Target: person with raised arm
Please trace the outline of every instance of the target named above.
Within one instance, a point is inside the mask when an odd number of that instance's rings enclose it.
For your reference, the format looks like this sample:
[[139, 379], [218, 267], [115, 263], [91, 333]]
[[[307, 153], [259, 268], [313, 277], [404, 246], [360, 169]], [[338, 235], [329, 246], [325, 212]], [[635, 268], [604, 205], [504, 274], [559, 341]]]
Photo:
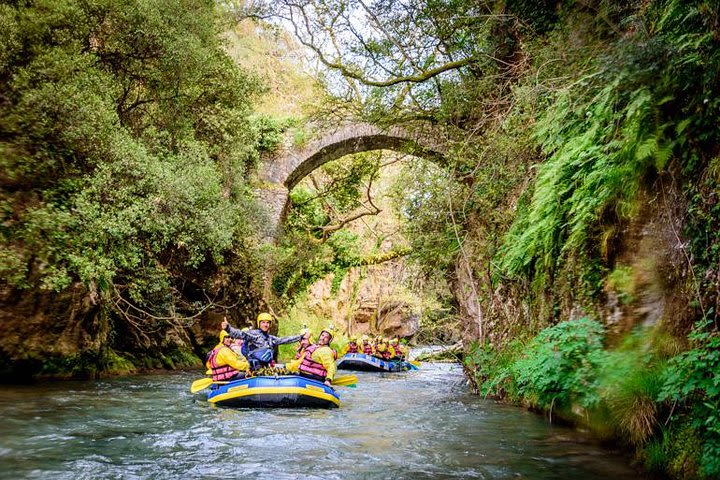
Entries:
[[304, 377], [323, 382], [328, 386], [332, 386], [332, 382], [335, 376], [336, 370], [335, 360], [337, 359], [337, 354], [329, 345], [332, 338], [332, 328], [328, 327], [320, 332], [317, 343], [308, 346], [305, 349], [304, 355], [298, 369], [299, 374]]
[[247, 358], [251, 370], [257, 370], [266, 366], [272, 366], [274, 363], [274, 352], [277, 345], [299, 342], [303, 336], [302, 334], [292, 336], [278, 337], [270, 334], [269, 331], [273, 318], [271, 314], [264, 312], [258, 315], [257, 320], [257, 324], [258, 328], [245, 331], [231, 326], [225, 317], [221, 323], [221, 329], [227, 331], [232, 338], [241, 338], [245, 344], [247, 352]]

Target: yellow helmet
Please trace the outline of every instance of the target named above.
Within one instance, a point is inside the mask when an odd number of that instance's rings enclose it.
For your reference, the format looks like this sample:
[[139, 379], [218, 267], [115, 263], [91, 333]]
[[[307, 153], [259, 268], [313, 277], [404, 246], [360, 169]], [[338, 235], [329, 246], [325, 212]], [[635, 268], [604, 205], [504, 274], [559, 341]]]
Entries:
[[391, 344], [397, 344], [399, 342], [398, 338], [392, 338], [390, 341]]
[[331, 339], [335, 336], [335, 329], [333, 325], [331, 324], [324, 328], [320, 331], [320, 334], [321, 336], [322, 332], [326, 332], [330, 335]]
[[224, 341], [225, 337], [226, 337], [230, 334], [224, 330], [221, 330], [220, 334], [219, 335], [219, 339], [221, 343]]
[[265, 321], [272, 322], [273, 318], [271, 314], [266, 312], [263, 312], [257, 315], [257, 322]]

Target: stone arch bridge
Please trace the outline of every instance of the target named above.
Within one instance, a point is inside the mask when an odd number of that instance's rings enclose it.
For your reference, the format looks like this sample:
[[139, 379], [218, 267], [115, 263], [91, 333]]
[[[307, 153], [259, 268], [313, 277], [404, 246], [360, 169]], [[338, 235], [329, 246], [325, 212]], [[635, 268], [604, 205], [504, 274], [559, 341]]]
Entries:
[[259, 186], [255, 189], [256, 196], [268, 211], [269, 217], [268, 234], [273, 238], [277, 238], [289, 205], [289, 193], [303, 178], [324, 164], [350, 154], [379, 150], [389, 150], [409, 154], [429, 160], [441, 165], [445, 164], [446, 149], [439, 133], [427, 128], [403, 128], [395, 127], [384, 129], [368, 124], [356, 123], [323, 130], [314, 140], [299, 148], [286, 148], [277, 153], [261, 160], [258, 171]]

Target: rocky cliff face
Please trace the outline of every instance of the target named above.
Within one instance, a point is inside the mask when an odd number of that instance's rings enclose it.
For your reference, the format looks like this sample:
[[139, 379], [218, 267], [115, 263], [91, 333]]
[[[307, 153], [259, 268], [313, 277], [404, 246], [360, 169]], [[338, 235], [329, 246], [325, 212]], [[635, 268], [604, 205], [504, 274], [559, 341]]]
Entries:
[[0, 323], [2, 330], [0, 337], [0, 357], [2, 364], [0, 376], [22, 378], [40, 372], [52, 373], [60, 367], [56, 365], [65, 362], [70, 358], [76, 358], [78, 362], [82, 361], [80, 357], [97, 356], [108, 339], [109, 331], [107, 317], [92, 296], [82, 285], [77, 284], [60, 294], [38, 291], [20, 291], [5, 287], [0, 290]]
[[[55, 293], [38, 290], [18, 290], [0, 287], [0, 381], [27, 381], [33, 378], [90, 378], [108, 374], [123, 374], [145, 369], [167, 368], [172, 369], [200, 365], [205, 352], [216, 343], [221, 321], [226, 313], [235, 325], [244, 325], [247, 318], [253, 316], [244, 308], [236, 307], [230, 312], [208, 310], [196, 317], [187, 319], [135, 322], [119, 318], [118, 313], [101, 304], [96, 295], [81, 284], [76, 284], [63, 292]], [[247, 304], [254, 309], [257, 303]]]
[[660, 179], [654, 183], [654, 189], [643, 193], [638, 203], [640, 208], [632, 221], [623, 226], [616, 247], [608, 252], [613, 268], [607, 277], [601, 307], [601, 313], [607, 325], [614, 334], [627, 332], [637, 325], [650, 326], [663, 322], [665, 328], [680, 334], [688, 332], [693, 314], [689, 305], [694, 293], [691, 286], [692, 272], [687, 254], [687, 242], [682, 233], [687, 211], [687, 207], [678, 190], [669, 181]]
[[378, 334], [389, 337], [410, 338], [419, 330], [420, 311], [417, 303], [402, 285], [408, 272], [402, 261], [395, 261], [366, 269], [356, 268], [351, 270], [343, 279], [335, 293], [332, 288], [333, 282], [332, 276], [317, 282], [310, 287], [307, 301], [308, 306], [313, 312], [328, 319], [348, 335]]
[[[594, 285], [589, 285], [577, 259], [567, 259], [547, 284], [531, 285], [509, 279], [500, 279], [493, 282], [485, 275], [483, 265], [490, 261], [477, 251], [458, 257], [451, 285], [463, 322], [463, 336], [465, 343], [479, 339], [498, 345], [504, 344], [520, 332], [526, 333], [560, 321], [588, 316], [603, 320], [612, 336], [619, 337], [639, 325], [650, 326], [661, 322], [667, 330], [680, 334], [687, 333], [693, 317], [692, 271], [687, 252], [687, 241], [682, 234], [687, 208], [677, 187], [667, 180], [658, 179], [641, 194], [636, 203], [637, 211], [630, 221], [620, 224], [609, 221], [605, 226], [604, 244], [590, 246], [596, 251]], [[478, 229], [473, 235], [482, 235]]]

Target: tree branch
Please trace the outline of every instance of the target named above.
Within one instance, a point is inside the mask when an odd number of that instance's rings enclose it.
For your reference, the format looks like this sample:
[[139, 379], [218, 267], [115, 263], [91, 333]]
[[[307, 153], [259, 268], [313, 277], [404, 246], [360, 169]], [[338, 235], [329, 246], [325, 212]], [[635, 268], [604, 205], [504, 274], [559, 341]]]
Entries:
[[368, 209], [368, 211], [358, 213], [342, 220], [339, 223], [322, 227], [322, 233], [324, 238], [326, 238], [332, 233], [342, 228], [349, 223], [366, 216], [379, 214], [382, 210], [377, 207], [372, 201], [371, 192], [372, 184], [380, 169], [377, 169], [372, 173], [366, 188], [366, 195], [368, 203], [371, 205], [372, 209]]
[[[337, 70], [345, 77], [356, 80], [367, 86], [380, 87], [387, 87], [404, 83], [422, 83], [445, 72], [458, 69], [476, 62], [476, 58], [470, 57], [454, 61], [448, 62], [431, 69], [423, 69], [418, 73], [410, 75], [399, 76], [383, 80], [376, 80], [367, 78], [350, 67], [338, 61], [330, 60], [317, 43], [304, 5], [288, 3], [290, 10], [290, 16], [285, 18], [291, 22], [296, 36], [301, 44], [309, 48], [315, 53], [322, 64], [329, 68]], [[308, 35], [309, 39], [299, 33], [298, 21], [293, 12], [293, 7], [301, 15], [304, 28]]]

